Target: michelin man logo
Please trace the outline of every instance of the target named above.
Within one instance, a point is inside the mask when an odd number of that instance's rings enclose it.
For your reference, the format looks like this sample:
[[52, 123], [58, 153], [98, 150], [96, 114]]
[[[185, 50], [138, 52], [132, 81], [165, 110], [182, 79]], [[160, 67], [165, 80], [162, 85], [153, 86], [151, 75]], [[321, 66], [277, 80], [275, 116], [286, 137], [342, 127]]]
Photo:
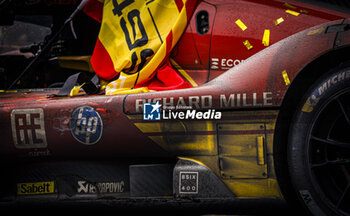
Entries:
[[161, 115], [160, 108], [161, 106], [158, 101], [157, 103], [144, 103], [143, 106], [143, 120], [159, 120], [161, 119]]

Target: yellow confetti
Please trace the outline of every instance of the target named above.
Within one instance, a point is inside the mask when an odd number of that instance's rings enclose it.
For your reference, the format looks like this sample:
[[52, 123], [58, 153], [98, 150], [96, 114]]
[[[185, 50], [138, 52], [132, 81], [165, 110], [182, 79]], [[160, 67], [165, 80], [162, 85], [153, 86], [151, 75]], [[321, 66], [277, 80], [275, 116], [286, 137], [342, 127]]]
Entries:
[[287, 3], [284, 3], [284, 6], [291, 9], [296, 9], [296, 6], [291, 5]]
[[235, 23], [244, 31], [248, 28], [247, 27], [239, 18]]
[[300, 13], [308, 14], [309, 13], [308, 10], [302, 9], [301, 8]]
[[295, 16], [297, 16], [301, 13], [291, 10], [286, 10], [285, 12]]
[[281, 17], [276, 20], [274, 22], [276, 26], [282, 23], [283, 21], [284, 23], [284, 19]]
[[6, 90], [5, 93], [17, 93], [19, 91], [17, 90]]
[[282, 70], [282, 75], [284, 79], [286, 85], [289, 85], [290, 83], [290, 79], [289, 78], [286, 70], [284, 70], [283, 72]]
[[86, 84], [84, 82], [82, 85], [78, 86], [74, 86], [71, 90], [69, 96], [74, 96], [78, 94], [80, 90], [80, 88], [84, 85]]
[[270, 34], [270, 30], [269, 29], [265, 29], [262, 41], [262, 44], [264, 44], [264, 46], [269, 46]]
[[102, 91], [105, 90], [106, 87], [109, 82], [109, 81], [104, 80], [100, 78], [99, 82], [100, 86], [100, 90]]
[[248, 50], [252, 49], [253, 47], [248, 40], [244, 41], [243, 42], [243, 43], [246, 47]]

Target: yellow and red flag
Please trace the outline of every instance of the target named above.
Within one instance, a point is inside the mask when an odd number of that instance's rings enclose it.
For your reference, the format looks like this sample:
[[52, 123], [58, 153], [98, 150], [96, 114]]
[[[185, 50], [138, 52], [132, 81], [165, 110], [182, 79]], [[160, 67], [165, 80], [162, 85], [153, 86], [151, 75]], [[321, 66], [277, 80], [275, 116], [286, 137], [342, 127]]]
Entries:
[[182, 35], [192, 14], [196, 4], [197, 0], [89, 0], [83, 11], [101, 23], [101, 27], [91, 60], [91, 64], [99, 77], [105, 80], [111, 80], [106, 87], [106, 94], [119, 94], [131, 89], [142, 87], [146, 87], [150, 90], [158, 90], [178, 89], [191, 87], [171, 66], [168, 60], [168, 56], [170, 52]]

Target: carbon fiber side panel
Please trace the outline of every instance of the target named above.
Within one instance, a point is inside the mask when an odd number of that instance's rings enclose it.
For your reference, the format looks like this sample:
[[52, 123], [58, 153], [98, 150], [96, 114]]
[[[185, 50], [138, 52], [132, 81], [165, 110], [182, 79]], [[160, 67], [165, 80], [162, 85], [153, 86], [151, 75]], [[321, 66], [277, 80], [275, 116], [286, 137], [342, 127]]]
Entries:
[[235, 196], [218, 177], [215, 173], [203, 165], [193, 161], [189, 160], [179, 160], [174, 169], [174, 181], [173, 185], [176, 196], [181, 197], [206, 198], [212, 198], [219, 197], [224, 198], [231, 197], [235, 197]]
[[130, 197], [148, 197], [153, 196], [151, 197], [164, 196], [169, 196], [173, 194], [172, 188], [173, 170], [174, 164], [149, 164], [147, 165], [134, 165], [130, 166]]

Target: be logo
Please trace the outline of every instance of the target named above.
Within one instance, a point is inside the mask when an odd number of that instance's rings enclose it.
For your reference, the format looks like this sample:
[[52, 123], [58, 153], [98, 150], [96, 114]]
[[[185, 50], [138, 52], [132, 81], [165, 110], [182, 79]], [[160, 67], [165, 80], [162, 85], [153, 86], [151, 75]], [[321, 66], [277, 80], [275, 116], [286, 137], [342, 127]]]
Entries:
[[158, 101], [157, 103], [144, 103], [143, 106], [143, 120], [159, 120], [161, 119], [161, 115], [160, 108], [161, 106]]
[[77, 139], [81, 143], [89, 145], [97, 143], [100, 139], [102, 135], [103, 127], [103, 123], [101, 117], [98, 112], [95, 111], [93, 107], [88, 106], [84, 106], [76, 109], [73, 113], [69, 124], [72, 134], [76, 140]]

